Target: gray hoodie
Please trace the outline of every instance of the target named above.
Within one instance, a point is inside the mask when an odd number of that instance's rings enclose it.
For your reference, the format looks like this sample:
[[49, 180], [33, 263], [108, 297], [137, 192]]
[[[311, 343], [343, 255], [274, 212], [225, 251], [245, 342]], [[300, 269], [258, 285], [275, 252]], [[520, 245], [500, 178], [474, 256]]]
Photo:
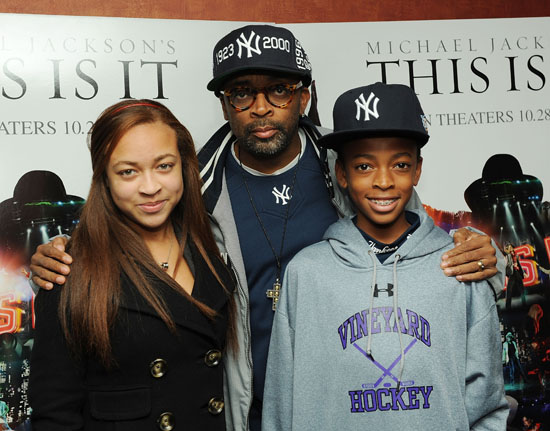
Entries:
[[323, 241], [308, 247], [296, 255], [287, 268], [272, 332], [264, 396], [262, 429], [266, 431], [297, 430], [344, 430], [361, 429], [384, 430], [504, 430], [508, 412], [500, 363], [501, 347], [498, 318], [492, 291], [485, 282], [465, 286], [452, 277], [446, 277], [439, 267], [442, 254], [453, 247], [451, 238], [422, 211], [415, 211], [421, 219], [421, 225], [402, 246], [381, 265], [350, 218], [343, 219], [330, 226]]

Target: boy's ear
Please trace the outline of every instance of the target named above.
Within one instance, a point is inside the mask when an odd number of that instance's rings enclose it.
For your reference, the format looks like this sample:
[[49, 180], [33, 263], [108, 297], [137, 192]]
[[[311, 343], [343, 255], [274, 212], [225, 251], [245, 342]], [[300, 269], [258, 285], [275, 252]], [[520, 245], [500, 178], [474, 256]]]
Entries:
[[419, 157], [417, 161], [416, 166], [414, 181], [414, 186], [417, 186], [419, 182], [421, 175], [423, 158], [421, 157]]
[[347, 180], [345, 170], [342, 162], [340, 158], [339, 157], [336, 161], [335, 166], [336, 180], [337, 178], [338, 183], [342, 189], [347, 189]]

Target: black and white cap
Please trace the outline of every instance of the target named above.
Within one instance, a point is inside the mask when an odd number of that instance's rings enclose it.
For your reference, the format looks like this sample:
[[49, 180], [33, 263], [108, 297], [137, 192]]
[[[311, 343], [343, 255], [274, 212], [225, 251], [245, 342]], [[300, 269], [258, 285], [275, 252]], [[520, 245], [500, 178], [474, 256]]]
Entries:
[[416, 141], [420, 147], [424, 146], [429, 138], [427, 124], [428, 124], [417, 96], [410, 87], [399, 84], [384, 84], [379, 82], [374, 84], [356, 88], [347, 91], [336, 99], [333, 111], [334, 131], [320, 138], [318, 143], [323, 146], [337, 149], [338, 145], [348, 141], [365, 137], [394, 136], [410, 138]]
[[278, 72], [291, 75], [296, 75], [306, 87], [310, 85], [312, 77], [311, 66], [307, 56], [300, 43], [288, 29], [269, 25], [249, 25], [230, 32], [220, 40], [216, 45], [213, 52], [213, 79], [207, 84], [207, 89], [213, 91], [220, 91], [224, 82], [235, 75], [251, 71], [257, 71]]

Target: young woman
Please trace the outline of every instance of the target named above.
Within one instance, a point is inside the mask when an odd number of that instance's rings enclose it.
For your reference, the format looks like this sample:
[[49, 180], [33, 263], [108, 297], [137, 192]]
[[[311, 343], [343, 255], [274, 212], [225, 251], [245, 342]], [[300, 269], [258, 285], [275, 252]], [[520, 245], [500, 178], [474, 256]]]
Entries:
[[211, 232], [201, 196], [197, 157], [190, 133], [165, 106], [150, 100], [128, 100], [107, 108], [92, 127], [90, 144], [93, 172], [90, 193], [69, 245], [74, 261], [66, 284], [51, 291], [41, 291], [36, 298], [36, 330], [32, 357], [29, 395], [33, 410], [32, 423], [33, 431], [98, 430], [105, 431], [176, 430], [180, 429], [225, 430], [222, 351], [236, 349], [232, 328], [232, 305], [233, 278], [223, 263]]

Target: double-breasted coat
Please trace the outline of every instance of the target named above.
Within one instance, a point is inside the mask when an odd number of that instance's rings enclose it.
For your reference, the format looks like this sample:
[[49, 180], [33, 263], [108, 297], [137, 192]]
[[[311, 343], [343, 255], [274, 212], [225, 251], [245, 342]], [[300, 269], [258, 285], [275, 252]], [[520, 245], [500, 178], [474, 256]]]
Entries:
[[[49, 292], [40, 291], [36, 299], [36, 330], [32, 355], [29, 393], [31, 405], [33, 431], [99, 430], [103, 431], [180, 430], [225, 430], [223, 391], [223, 352], [227, 325], [228, 297], [196, 249], [190, 246], [195, 280], [192, 296], [217, 311], [218, 317], [212, 322], [184, 297], [156, 278], [153, 282], [154, 286], [162, 294], [176, 325], [176, 333], [171, 332], [153, 309], [137, 292], [129, 280], [124, 275], [121, 281], [123, 296], [111, 337], [112, 351], [116, 366], [106, 370], [93, 355], [76, 359], [67, 346], [56, 314], [61, 287]], [[216, 259], [212, 260], [227, 289], [233, 290], [233, 281], [228, 272]]]

